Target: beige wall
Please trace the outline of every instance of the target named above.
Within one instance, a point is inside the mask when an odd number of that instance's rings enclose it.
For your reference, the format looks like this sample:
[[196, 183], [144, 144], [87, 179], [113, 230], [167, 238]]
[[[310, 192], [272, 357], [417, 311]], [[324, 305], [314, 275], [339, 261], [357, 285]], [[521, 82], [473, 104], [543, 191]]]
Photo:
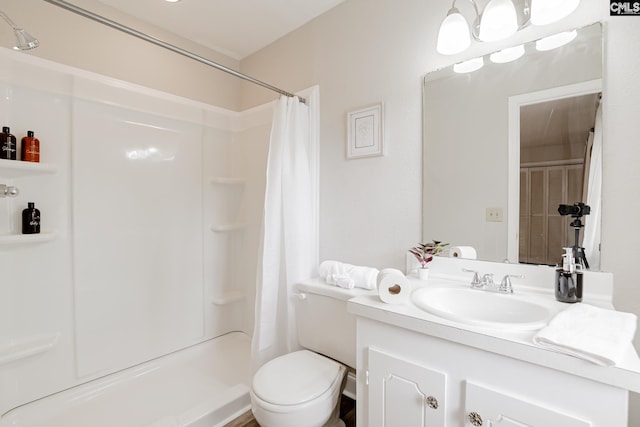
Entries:
[[[239, 104], [238, 94], [241, 86], [238, 79], [220, 71], [98, 23], [41, 0], [4, 0], [0, 6], [17, 24], [39, 39], [40, 47], [26, 53], [39, 57], [108, 76], [237, 111]], [[171, 44], [176, 45], [231, 68], [239, 69], [239, 62], [216, 52], [125, 16], [117, 11], [94, 0], [75, 0], [71, 3], [136, 29]], [[0, 46], [13, 47], [14, 37], [10, 27], [1, 23], [0, 28]]]

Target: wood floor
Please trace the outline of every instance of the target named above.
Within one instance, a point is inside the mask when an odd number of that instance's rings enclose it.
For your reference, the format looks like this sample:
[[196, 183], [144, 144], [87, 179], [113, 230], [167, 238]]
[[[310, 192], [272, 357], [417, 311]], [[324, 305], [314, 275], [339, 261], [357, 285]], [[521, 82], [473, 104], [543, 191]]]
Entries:
[[[343, 395], [341, 401], [341, 412], [340, 417], [345, 423], [347, 427], [356, 427], [356, 402], [353, 400]], [[253, 416], [250, 410], [231, 422], [225, 425], [225, 427], [260, 427]]]

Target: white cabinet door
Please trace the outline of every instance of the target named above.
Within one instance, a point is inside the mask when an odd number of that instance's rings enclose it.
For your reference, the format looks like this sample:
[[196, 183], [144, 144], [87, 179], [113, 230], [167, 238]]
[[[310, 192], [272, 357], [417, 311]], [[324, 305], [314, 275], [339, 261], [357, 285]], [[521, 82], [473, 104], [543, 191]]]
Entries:
[[368, 403], [369, 427], [445, 427], [445, 419], [446, 375], [442, 373], [408, 361], [375, 349], [369, 348], [368, 353], [369, 396]]
[[[549, 405], [543, 405], [515, 396], [510, 396], [483, 386], [466, 381], [465, 418], [465, 427], [473, 426], [494, 427], [590, 427], [592, 423], [578, 418], [573, 414], [565, 413], [553, 408]], [[561, 407], [566, 402], [558, 402]]]

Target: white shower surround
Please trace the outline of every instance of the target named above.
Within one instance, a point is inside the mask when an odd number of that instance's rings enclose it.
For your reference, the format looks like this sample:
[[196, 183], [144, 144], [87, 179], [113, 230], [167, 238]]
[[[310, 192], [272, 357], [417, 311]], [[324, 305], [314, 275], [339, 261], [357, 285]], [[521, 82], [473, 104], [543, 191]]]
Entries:
[[[269, 104], [238, 113], [116, 80], [1, 48], [0, 91], [0, 116], [17, 136], [34, 129], [42, 144], [41, 165], [0, 164], [0, 180], [20, 187], [18, 198], [0, 200], [0, 354], [0, 415], [14, 407], [233, 331], [252, 333], [255, 267], [264, 191], [264, 175], [272, 110]], [[42, 213], [43, 241], [31, 241], [19, 235], [19, 212], [28, 201], [35, 201]]]

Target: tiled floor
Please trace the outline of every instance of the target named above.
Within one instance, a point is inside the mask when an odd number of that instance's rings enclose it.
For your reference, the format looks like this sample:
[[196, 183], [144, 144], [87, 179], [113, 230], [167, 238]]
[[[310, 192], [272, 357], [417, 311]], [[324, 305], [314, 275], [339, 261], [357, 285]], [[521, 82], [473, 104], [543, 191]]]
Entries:
[[[356, 402], [346, 396], [342, 396], [341, 403], [341, 416], [347, 427], [356, 427]], [[226, 425], [225, 427], [260, 427], [252, 415], [251, 411], [247, 412]]]

